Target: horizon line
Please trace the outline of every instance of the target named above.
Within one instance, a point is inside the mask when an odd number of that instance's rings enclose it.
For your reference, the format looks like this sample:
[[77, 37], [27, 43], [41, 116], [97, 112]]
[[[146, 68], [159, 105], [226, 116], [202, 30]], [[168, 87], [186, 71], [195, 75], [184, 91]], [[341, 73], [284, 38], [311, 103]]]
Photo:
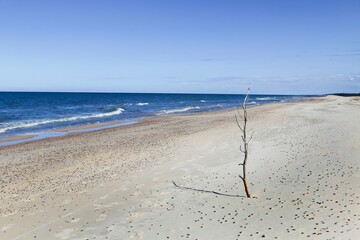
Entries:
[[[125, 92], [97, 91], [37, 91], [9, 90], [0, 90], [0, 93], [78, 93], [89, 94], [87, 93], [94, 94], [180, 94], [178, 95], [183, 94], [208, 95], [244, 95], [247, 93], [201, 93], [197, 92], [193, 93], [189, 92], [188, 93], [182, 92]], [[334, 94], [355, 94], [353, 93], [335, 93], [313, 94], [287, 94], [267, 93], [254, 93], [249, 95], [268, 95], [289, 96], [322, 96]]]

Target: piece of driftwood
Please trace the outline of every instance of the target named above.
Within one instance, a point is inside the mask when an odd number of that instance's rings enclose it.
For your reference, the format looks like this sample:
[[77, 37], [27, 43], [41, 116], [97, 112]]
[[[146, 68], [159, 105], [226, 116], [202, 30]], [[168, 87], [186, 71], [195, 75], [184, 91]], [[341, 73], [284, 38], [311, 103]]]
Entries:
[[245, 96], [244, 95], [244, 100], [242, 105], [238, 107], [237, 112], [237, 114], [235, 114], [236, 123], [242, 134], [241, 136], [242, 140], [242, 143], [239, 148], [240, 150], [244, 155], [243, 161], [238, 165], [242, 166], [242, 175], [239, 175], [243, 183], [246, 194], [246, 195], [249, 199], [251, 196], [248, 186], [247, 182], [246, 173], [246, 167], [248, 156], [248, 147], [249, 143], [252, 139], [254, 132], [254, 130], [251, 134], [249, 138], [248, 139], [247, 130], [248, 132], [247, 125], [248, 120], [247, 109], [247, 103], [249, 98], [250, 88], [248, 88], [248, 90]]

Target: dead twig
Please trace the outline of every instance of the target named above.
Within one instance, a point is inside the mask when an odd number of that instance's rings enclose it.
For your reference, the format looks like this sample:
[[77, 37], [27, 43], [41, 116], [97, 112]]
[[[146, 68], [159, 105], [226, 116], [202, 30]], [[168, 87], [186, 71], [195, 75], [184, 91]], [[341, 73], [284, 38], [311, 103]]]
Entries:
[[[236, 122], [242, 134], [241, 137], [243, 144], [239, 146], [240, 151], [244, 154], [244, 158], [242, 163], [238, 164], [243, 167], [242, 168], [242, 175], [239, 175], [239, 176], [243, 183], [245, 189], [246, 195], [249, 199], [251, 196], [248, 187], [246, 176], [246, 166], [248, 155], [248, 145], [251, 140], [252, 140], [254, 134], [254, 130], [248, 140], [247, 135], [247, 123], [248, 119], [247, 114], [247, 103], [249, 98], [250, 88], [249, 86], [247, 93], [244, 97], [244, 100], [242, 105], [238, 107], [237, 111], [238, 115], [235, 115]], [[243, 119], [242, 120], [242, 123], [240, 123], [239, 118]], [[241, 114], [240, 110], [241, 108], [242, 112]]]

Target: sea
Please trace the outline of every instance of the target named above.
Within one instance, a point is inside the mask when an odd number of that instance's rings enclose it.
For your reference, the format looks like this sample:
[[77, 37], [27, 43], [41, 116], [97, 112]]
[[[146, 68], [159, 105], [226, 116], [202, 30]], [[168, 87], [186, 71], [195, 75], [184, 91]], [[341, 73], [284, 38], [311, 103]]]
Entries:
[[[46, 137], [46, 132], [52, 130], [53, 134], [60, 128], [97, 123], [118, 122], [122, 124], [133, 124], [146, 117], [163, 116], [213, 111], [232, 108], [239, 106], [244, 99], [244, 95], [220, 94], [169, 94], [147, 93], [65, 93], [43, 92], [0, 92], [0, 139], [17, 136], [36, 135]], [[287, 102], [300, 101], [309, 96], [289, 95], [250, 95], [248, 103], [250, 106], [278, 102]]]

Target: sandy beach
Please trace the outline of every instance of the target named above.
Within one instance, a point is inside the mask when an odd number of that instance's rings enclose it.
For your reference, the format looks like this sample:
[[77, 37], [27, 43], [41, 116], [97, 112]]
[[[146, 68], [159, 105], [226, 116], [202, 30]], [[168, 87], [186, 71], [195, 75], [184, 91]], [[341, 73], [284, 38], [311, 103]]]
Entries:
[[[249, 109], [249, 128], [256, 130], [251, 143], [248, 164], [248, 180], [253, 198], [246, 198], [241, 180], [238, 176], [241, 171], [242, 154], [239, 150], [241, 135], [234, 120], [234, 110], [154, 118], [148, 118], [137, 124], [83, 133], [78, 133], [0, 148], [0, 240], [27, 239], [241, 239], [360, 239], [360, 97], [328, 96], [296, 103], [279, 103], [259, 106]], [[241, 196], [237, 197], [219, 195], [175, 187], [173, 181], [180, 186]]]

